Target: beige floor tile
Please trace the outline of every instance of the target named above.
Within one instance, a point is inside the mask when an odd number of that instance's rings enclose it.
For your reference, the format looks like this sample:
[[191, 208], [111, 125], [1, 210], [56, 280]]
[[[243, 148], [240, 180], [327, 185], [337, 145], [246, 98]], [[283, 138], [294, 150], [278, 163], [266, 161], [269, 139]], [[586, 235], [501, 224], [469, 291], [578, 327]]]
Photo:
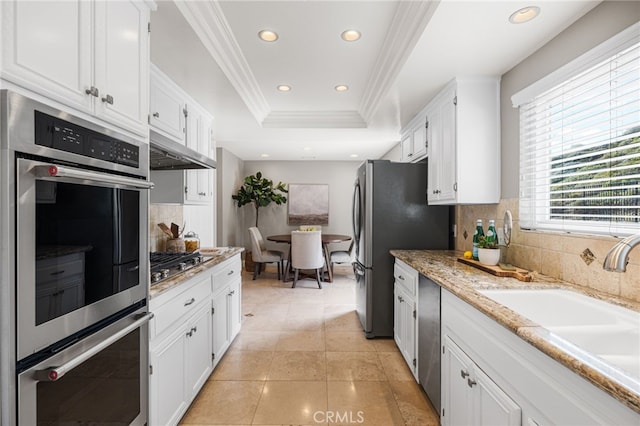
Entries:
[[398, 352], [399, 350], [393, 338], [373, 338], [375, 339], [370, 339], [370, 343], [371, 342], [375, 348], [377, 352]]
[[229, 351], [224, 356], [210, 377], [210, 380], [266, 380], [271, 364], [273, 357], [273, 352], [267, 351]]
[[362, 333], [362, 326], [355, 310], [352, 309], [351, 311], [340, 314], [325, 314], [324, 325], [326, 331], [356, 331]]
[[320, 298], [315, 298], [312, 303], [290, 303], [288, 309], [288, 314], [296, 316], [318, 316], [322, 318], [325, 309], [325, 305], [318, 299]]
[[348, 352], [367, 351], [374, 352], [375, 348], [371, 342], [367, 339], [362, 331], [326, 331], [326, 339], [327, 351], [344, 351]]
[[390, 386], [387, 382], [371, 381], [346, 381], [342, 382], [327, 382], [328, 404], [328, 412], [342, 416], [341, 421], [327, 422], [331, 424], [352, 424], [389, 426], [404, 425], [403, 419]]
[[238, 425], [248, 425], [252, 422], [265, 382], [259, 381], [208, 381], [204, 386], [198, 396], [181, 421], [181, 424], [190, 425], [198, 424], [203, 425], [221, 424]]
[[417, 382], [406, 382], [390, 381], [389, 384], [396, 399], [400, 411], [407, 426], [439, 426], [439, 416], [429, 401], [426, 394]]
[[331, 381], [383, 381], [387, 379], [379, 359], [376, 353], [372, 352], [326, 352], [327, 372], [327, 379]]
[[314, 424], [314, 414], [327, 412], [327, 381], [266, 381], [253, 421], [254, 425], [287, 425]]
[[232, 344], [230, 350], [255, 351], [274, 351], [281, 333], [277, 331], [253, 331], [242, 329]]
[[286, 320], [285, 316], [262, 314], [256, 314], [250, 317], [245, 316], [242, 325], [242, 330], [257, 331], [282, 331], [285, 325]]
[[325, 356], [325, 352], [321, 351], [294, 351], [290, 352], [276, 352], [272, 361], [267, 380], [305, 380], [318, 381], [327, 379]]
[[400, 352], [377, 352], [388, 380], [391, 381], [415, 381], [415, 380], [405, 361]]
[[325, 337], [323, 331], [289, 331], [287, 332], [282, 332], [280, 336], [276, 347], [276, 351], [325, 351]]

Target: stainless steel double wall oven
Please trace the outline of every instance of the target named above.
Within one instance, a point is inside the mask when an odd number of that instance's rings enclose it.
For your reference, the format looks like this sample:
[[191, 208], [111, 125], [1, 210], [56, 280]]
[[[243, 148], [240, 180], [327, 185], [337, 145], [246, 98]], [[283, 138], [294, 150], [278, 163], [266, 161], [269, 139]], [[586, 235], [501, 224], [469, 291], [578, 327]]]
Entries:
[[7, 293], [15, 300], [10, 340], [15, 370], [15, 420], [20, 425], [51, 424], [145, 424], [147, 420], [148, 340], [147, 323], [150, 318], [147, 308], [148, 277], [148, 177], [149, 163], [148, 146], [145, 142], [99, 126], [13, 92], [1, 91], [5, 164], [10, 168], [8, 187], [10, 215], [15, 234], [9, 237], [10, 266], [15, 266], [12, 286]]

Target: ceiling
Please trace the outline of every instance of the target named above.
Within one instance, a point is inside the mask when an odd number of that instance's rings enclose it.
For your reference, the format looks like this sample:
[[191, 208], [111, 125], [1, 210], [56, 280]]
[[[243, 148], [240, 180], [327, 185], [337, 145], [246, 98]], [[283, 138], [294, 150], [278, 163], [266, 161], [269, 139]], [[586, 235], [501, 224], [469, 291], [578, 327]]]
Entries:
[[[217, 145], [225, 148], [244, 160], [355, 160], [381, 157], [399, 142], [401, 130], [450, 79], [465, 75], [500, 76], [542, 46], [600, 2], [596, 1], [507, 0], [501, 1], [399, 1], [395, 0], [353, 1], [328, 0], [324, 1], [177, 1], [176, 6], [220, 68], [229, 88], [224, 106], [215, 110]], [[538, 5], [542, 13], [531, 22], [515, 25], [508, 22], [509, 16], [521, 7]], [[363, 35], [358, 41], [348, 42], [342, 40], [339, 35], [346, 29], [357, 29]], [[273, 30], [280, 36], [272, 43], [261, 41], [256, 34], [263, 29]], [[279, 92], [276, 87], [282, 84], [291, 86], [291, 92]], [[348, 92], [336, 92], [335, 85], [348, 85]]]

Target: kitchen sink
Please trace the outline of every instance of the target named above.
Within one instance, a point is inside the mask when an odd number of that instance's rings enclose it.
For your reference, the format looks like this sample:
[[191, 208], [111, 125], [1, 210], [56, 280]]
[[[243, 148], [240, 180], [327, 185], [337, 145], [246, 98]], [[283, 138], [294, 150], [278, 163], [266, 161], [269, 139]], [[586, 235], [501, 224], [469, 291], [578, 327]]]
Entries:
[[635, 379], [640, 379], [640, 313], [572, 291], [559, 289], [539, 290], [479, 290], [480, 293], [549, 330], [553, 337], [557, 337], [621, 369]]

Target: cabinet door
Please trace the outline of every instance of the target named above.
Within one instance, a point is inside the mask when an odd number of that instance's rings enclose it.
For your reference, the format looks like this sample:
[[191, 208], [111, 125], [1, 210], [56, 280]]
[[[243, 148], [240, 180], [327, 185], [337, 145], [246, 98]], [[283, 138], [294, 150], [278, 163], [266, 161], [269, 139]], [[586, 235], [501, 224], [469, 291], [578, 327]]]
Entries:
[[410, 162], [412, 156], [413, 150], [412, 133], [410, 132], [402, 138], [401, 143], [401, 162]]
[[91, 112], [94, 98], [84, 92], [92, 87], [92, 8], [93, 3], [80, 0], [60, 2], [4, 1], [0, 2], [2, 10], [2, 58], [1, 77], [16, 84], [80, 110]]
[[413, 148], [413, 152], [412, 161], [418, 160], [422, 158], [427, 154], [426, 135], [426, 129], [424, 122], [413, 130], [413, 142], [412, 146]]
[[402, 303], [401, 290], [398, 283], [394, 283], [394, 339], [398, 347], [401, 351], [404, 346], [404, 336], [405, 332], [404, 317], [402, 314]]
[[149, 9], [141, 3], [133, 1], [100, 1], [95, 3], [95, 41], [95, 86], [101, 91], [96, 101], [96, 115], [121, 125], [142, 134], [147, 134], [149, 52], [148, 37]]
[[201, 147], [203, 144], [202, 140], [204, 137], [203, 133], [204, 127], [204, 118], [200, 109], [191, 104], [185, 105], [186, 117], [186, 124], [185, 128], [186, 134], [186, 146], [196, 151], [201, 153]]
[[[457, 174], [456, 147], [456, 118], [455, 91], [451, 90], [445, 97], [442, 105], [441, 112], [442, 127], [441, 128], [441, 153], [439, 173], [439, 200], [443, 203], [456, 201], [456, 178]], [[473, 173], [473, 171], [465, 171], [469, 173]]]
[[230, 283], [229, 304], [229, 337], [231, 342], [233, 340], [240, 330], [242, 321], [241, 306], [241, 290], [242, 286], [240, 277]]
[[471, 379], [471, 360], [455, 344], [447, 335], [443, 342], [445, 350], [443, 355], [442, 370], [443, 385], [442, 383], [442, 407], [444, 411], [442, 418], [442, 424], [448, 426], [465, 426], [475, 424], [474, 420], [471, 389], [467, 381]]
[[474, 410], [477, 414], [478, 424], [484, 426], [504, 425], [505, 426], [517, 426], [521, 424], [521, 408], [503, 391], [481, 370], [477, 366], [473, 369], [477, 388], [474, 400], [476, 406]]
[[187, 338], [187, 361], [186, 365], [187, 375], [187, 384], [186, 386], [189, 398], [194, 397], [207, 379], [212, 369], [212, 348], [211, 332], [212, 316], [210, 310], [210, 303], [205, 303], [201, 309], [197, 312], [189, 323], [186, 334]]
[[187, 407], [187, 401], [185, 389], [186, 365], [185, 361], [186, 347], [186, 329], [182, 327], [164, 341], [157, 349], [150, 351], [150, 363], [152, 371], [150, 377], [150, 425], [168, 425], [177, 423]]
[[436, 107], [428, 114], [429, 122], [428, 171], [427, 194], [429, 204], [439, 200], [440, 177], [441, 168], [448, 167], [442, 161], [442, 117], [441, 109]]
[[154, 68], [151, 75], [150, 96], [150, 124], [154, 130], [158, 130], [175, 141], [184, 144], [185, 142], [184, 104], [179, 93], [167, 84]]
[[229, 291], [229, 287], [227, 286], [216, 294], [213, 299], [212, 321], [212, 345], [213, 361], [214, 365], [217, 364], [230, 343], [229, 330], [228, 295]]

